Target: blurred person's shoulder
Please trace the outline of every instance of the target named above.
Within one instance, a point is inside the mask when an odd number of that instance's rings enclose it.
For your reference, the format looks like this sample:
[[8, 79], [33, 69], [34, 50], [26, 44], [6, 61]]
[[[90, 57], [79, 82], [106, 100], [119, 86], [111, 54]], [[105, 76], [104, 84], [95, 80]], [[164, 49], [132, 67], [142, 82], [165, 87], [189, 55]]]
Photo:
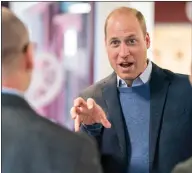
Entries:
[[96, 142], [94, 138], [82, 132], [74, 132], [60, 125], [53, 123], [46, 119], [42, 119], [42, 123], [39, 124], [41, 127], [37, 129], [35, 137], [39, 133], [43, 134], [42, 135], [42, 139], [40, 139], [43, 143], [39, 142], [41, 146], [45, 146], [47, 152], [51, 152], [54, 153], [50, 155], [60, 156], [58, 157], [61, 158], [62, 167], [69, 167], [66, 169], [69, 169], [70, 165], [75, 170], [81, 172], [88, 172], [92, 171], [94, 173], [99, 173], [101, 172], [101, 168], [99, 162], [99, 155]]
[[[87, 134], [81, 133], [76, 133], [60, 125], [56, 124], [52, 122], [46, 118], [41, 116], [34, 111], [30, 106], [19, 106], [15, 107], [11, 106], [3, 105], [2, 110], [2, 150], [4, 151], [2, 156], [3, 160], [3, 168], [4, 170], [10, 167], [14, 167], [19, 170], [19, 169], [23, 169], [26, 165], [30, 164], [30, 166], [34, 168], [33, 171], [36, 172], [43, 170], [46, 172], [55, 170], [56, 167], [59, 172], [79, 172], [91, 172], [88, 170], [94, 169], [93, 173], [100, 172], [99, 157], [96, 142], [92, 139]], [[18, 165], [18, 162], [23, 164]], [[12, 152], [10, 156], [10, 151]]]
[[[63, 126], [50, 121], [46, 118], [39, 116], [41, 115], [36, 114], [37, 121], [36, 122], [34, 125], [36, 129], [36, 134], [40, 133], [45, 134], [45, 138], [47, 138], [51, 139], [51, 141], [61, 141], [61, 144], [66, 144], [64, 145], [68, 147], [66, 148], [78, 148], [84, 144], [87, 143], [91, 145], [94, 145], [94, 141], [86, 134], [82, 133], [77, 133]], [[63, 147], [65, 146], [60, 146]], [[33, 126], [32, 128], [34, 128]], [[44, 138], [43, 136], [42, 138]]]
[[10, 134], [14, 136], [17, 136], [19, 140], [20, 139], [24, 138], [26, 139], [26, 143], [31, 144], [49, 146], [55, 148], [55, 147], [59, 148], [63, 148], [65, 147], [68, 149], [72, 148], [70, 149], [78, 148], [86, 143], [91, 144], [89, 145], [94, 144], [94, 141], [89, 137], [85, 134], [82, 134], [76, 133], [70, 130], [65, 127], [55, 123], [40, 115], [29, 106], [29, 105], [24, 107], [24, 106], [13, 107], [9, 106], [5, 105], [7, 106], [2, 106], [2, 125], [6, 134]]

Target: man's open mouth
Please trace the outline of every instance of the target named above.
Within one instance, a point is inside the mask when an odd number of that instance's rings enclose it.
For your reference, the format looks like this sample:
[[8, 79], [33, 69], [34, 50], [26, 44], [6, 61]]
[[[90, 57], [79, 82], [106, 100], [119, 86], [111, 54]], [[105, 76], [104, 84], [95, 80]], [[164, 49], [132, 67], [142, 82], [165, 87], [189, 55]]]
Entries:
[[120, 66], [124, 68], [127, 68], [133, 65], [135, 63], [120, 63]]

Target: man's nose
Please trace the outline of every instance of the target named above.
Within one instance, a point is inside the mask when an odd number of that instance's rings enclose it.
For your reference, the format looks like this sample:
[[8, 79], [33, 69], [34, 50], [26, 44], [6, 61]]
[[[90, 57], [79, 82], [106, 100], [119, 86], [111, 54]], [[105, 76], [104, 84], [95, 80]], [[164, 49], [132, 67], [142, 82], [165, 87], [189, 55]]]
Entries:
[[119, 56], [123, 58], [125, 58], [130, 55], [130, 51], [128, 46], [124, 43], [122, 43], [120, 47], [120, 49]]

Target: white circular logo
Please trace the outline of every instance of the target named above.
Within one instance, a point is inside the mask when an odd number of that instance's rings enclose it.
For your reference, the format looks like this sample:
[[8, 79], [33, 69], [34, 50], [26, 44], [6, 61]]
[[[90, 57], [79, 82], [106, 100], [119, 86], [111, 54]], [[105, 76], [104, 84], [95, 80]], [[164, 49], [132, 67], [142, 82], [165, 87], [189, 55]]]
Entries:
[[31, 84], [27, 92], [26, 93], [26, 97], [29, 102], [37, 109], [50, 103], [57, 96], [61, 89], [63, 81], [63, 74], [62, 65], [56, 57], [49, 53], [39, 53], [36, 57], [34, 63], [35, 64], [34, 69], [32, 76], [32, 79]]

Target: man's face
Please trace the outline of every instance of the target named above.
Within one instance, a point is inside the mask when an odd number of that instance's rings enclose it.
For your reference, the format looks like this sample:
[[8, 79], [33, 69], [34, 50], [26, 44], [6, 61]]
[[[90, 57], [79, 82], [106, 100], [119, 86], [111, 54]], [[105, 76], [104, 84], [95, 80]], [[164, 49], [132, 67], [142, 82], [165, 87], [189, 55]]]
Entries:
[[147, 55], [147, 50], [150, 46], [150, 39], [148, 34], [144, 35], [140, 24], [136, 17], [132, 14], [117, 14], [113, 16], [108, 20], [108, 24], [106, 29], [106, 33], [105, 42], [109, 60], [112, 67], [114, 69], [118, 76], [125, 80], [133, 80], [138, 77], [137, 76], [143, 72], [147, 65], [146, 63]]

